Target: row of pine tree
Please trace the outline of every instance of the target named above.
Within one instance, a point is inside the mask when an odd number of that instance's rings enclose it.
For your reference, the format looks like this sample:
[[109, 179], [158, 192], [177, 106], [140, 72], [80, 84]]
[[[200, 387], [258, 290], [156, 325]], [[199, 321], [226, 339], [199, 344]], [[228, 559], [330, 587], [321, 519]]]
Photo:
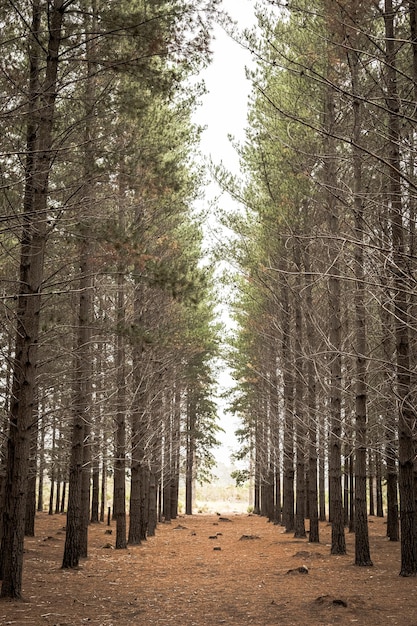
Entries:
[[[1, 596], [21, 598], [24, 534], [34, 534], [35, 509], [44, 509], [44, 482], [51, 483], [49, 512], [67, 510], [66, 538], [62, 567], [75, 568], [88, 551], [87, 524], [106, 516], [107, 497], [112, 501], [116, 527], [116, 549], [136, 544], [154, 531], [158, 518], [176, 516], [180, 472], [187, 477], [187, 512], [191, 512], [193, 479], [207, 476], [213, 464], [212, 448], [216, 438], [213, 359], [218, 350], [218, 330], [214, 321], [215, 296], [211, 269], [203, 262], [201, 218], [192, 208], [205, 180], [196, 156], [200, 131], [191, 120], [203, 88], [195, 78], [209, 59], [210, 24], [218, 15], [217, 0], [138, 0], [102, 2], [98, 0], [33, 0], [28, 3], [3, 3], [0, 10], [2, 36], [1, 109], [1, 314], [1, 511]], [[108, 495], [107, 477], [113, 476], [113, 492]]]
[[235, 301], [236, 332], [231, 336], [229, 360], [237, 382], [230, 399], [230, 410], [242, 418], [240, 457], [249, 457], [256, 478], [255, 509], [280, 522], [298, 537], [306, 536], [305, 517], [310, 517], [309, 540], [319, 541], [319, 519], [324, 519], [327, 504], [332, 525], [332, 554], [345, 554], [345, 526], [355, 533], [355, 564], [365, 566], [372, 565], [368, 535], [367, 504], [377, 488], [379, 514], [385, 505], [388, 514], [387, 535], [393, 541], [401, 540], [401, 576], [417, 574], [416, 455], [416, 240], [417, 9], [416, 1], [309, 0], [271, 1], [258, 4], [258, 31], [246, 34], [245, 43], [255, 51], [257, 62], [251, 76], [253, 86], [246, 142], [241, 146], [242, 182], [232, 180], [219, 170], [218, 177], [247, 207], [225, 221], [234, 233], [231, 261], [239, 266], [234, 279], [239, 291]]

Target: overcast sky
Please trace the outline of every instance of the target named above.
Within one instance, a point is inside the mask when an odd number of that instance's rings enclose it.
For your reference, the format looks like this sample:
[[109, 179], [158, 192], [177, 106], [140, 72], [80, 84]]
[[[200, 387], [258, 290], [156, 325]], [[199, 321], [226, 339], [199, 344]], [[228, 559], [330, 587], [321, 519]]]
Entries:
[[[231, 173], [238, 174], [239, 160], [227, 136], [231, 135], [239, 141], [243, 141], [246, 124], [248, 98], [251, 86], [245, 75], [245, 67], [251, 64], [251, 54], [230, 37], [221, 27], [217, 26], [214, 32], [214, 40], [212, 44], [213, 56], [212, 63], [202, 74], [208, 93], [202, 98], [202, 103], [194, 117], [195, 122], [206, 128], [201, 139], [201, 151], [204, 157], [211, 160], [216, 164], [222, 163]], [[238, 447], [234, 432], [238, 426], [230, 415], [223, 415], [223, 405], [219, 405], [219, 422], [226, 432], [218, 436], [222, 441], [221, 447], [215, 451], [216, 460], [229, 464], [230, 453]], [[254, 22], [254, 0], [223, 0], [223, 6], [240, 29], [253, 26]], [[207, 208], [209, 202], [220, 195], [220, 190], [214, 182], [206, 188], [203, 203]], [[222, 194], [219, 204], [224, 212], [233, 207], [233, 202], [226, 194]], [[229, 387], [232, 383], [230, 375], [227, 371], [222, 371], [220, 377], [222, 387]], [[223, 322], [225, 313], [223, 310], [222, 314]], [[210, 223], [206, 227], [210, 231]]]
[[[250, 91], [250, 84], [245, 75], [245, 66], [250, 65], [251, 61], [251, 54], [231, 38], [220, 26], [216, 26], [214, 32], [214, 40], [212, 44], [213, 56], [213, 61], [201, 75], [205, 82], [208, 93], [202, 100], [202, 104], [196, 113], [195, 118], [197, 123], [208, 127], [202, 136], [201, 148], [202, 152], [216, 163], [223, 161], [227, 168], [237, 173], [238, 167], [238, 159], [228, 139], [229, 133], [239, 139], [243, 139], [246, 122], [248, 96]], [[223, 7], [238, 24], [239, 30], [254, 25], [254, 0], [223, 0]]]

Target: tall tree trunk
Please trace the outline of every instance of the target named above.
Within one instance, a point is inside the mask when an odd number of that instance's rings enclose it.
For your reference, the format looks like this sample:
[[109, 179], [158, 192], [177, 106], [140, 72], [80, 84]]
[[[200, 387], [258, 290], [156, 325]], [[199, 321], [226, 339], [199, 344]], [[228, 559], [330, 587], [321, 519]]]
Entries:
[[269, 395], [270, 395], [271, 427], [271, 454], [273, 467], [274, 497], [274, 513], [273, 522], [280, 525], [282, 521], [281, 500], [281, 466], [280, 431], [280, 414], [276, 356], [277, 354], [277, 343], [275, 338], [271, 345], [271, 352], [270, 356], [271, 364], [271, 371]]
[[331, 270], [329, 278], [329, 336], [330, 384], [330, 417], [329, 490], [329, 515], [332, 525], [331, 554], [346, 554], [341, 477], [341, 448], [342, 414], [341, 408], [342, 382], [341, 333], [342, 329], [340, 305], [341, 298], [339, 248], [337, 241], [339, 234], [339, 226], [338, 207], [334, 189], [337, 182], [337, 173], [335, 159], [336, 150], [332, 136], [334, 132], [334, 98], [333, 89], [330, 85], [327, 89], [325, 107], [325, 132], [329, 134], [325, 138], [325, 174], [326, 196], [329, 230], [331, 239], [330, 248], [330, 254]]
[[56, 483], [56, 487], [55, 508], [55, 514], [59, 514], [60, 510], [61, 498], [61, 472], [59, 467], [58, 470], [58, 474]]
[[374, 496], [375, 492], [375, 483], [374, 464], [374, 460], [373, 451], [369, 449], [368, 454], [368, 480], [369, 488], [368, 486], [369, 496], [369, 516], [375, 516], [375, 500]]
[[[124, 329], [126, 324], [125, 315], [125, 296], [124, 287], [125, 279], [122, 265], [119, 265], [118, 277], [117, 306], [117, 329], [115, 362], [117, 387], [116, 398], [116, 412], [115, 449], [114, 468], [114, 515], [116, 522], [116, 540], [115, 545], [116, 549], [127, 549], [126, 531], [127, 527], [126, 520], [126, 408], [126, 384], [125, 361]], [[123, 212], [120, 204], [119, 217], [119, 224], [122, 230], [124, 225]]]
[[328, 457], [328, 447], [327, 449], [328, 438], [326, 435], [326, 425], [323, 419], [318, 425], [318, 480], [319, 502], [319, 521], [326, 521], [326, 480], [325, 476], [326, 472], [326, 460]]
[[259, 450], [260, 448], [258, 435], [259, 427], [259, 416], [255, 414], [254, 438], [251, 457], [252, 464], [254, 472], [254, 506], [253, 510], [254, 514], [259, 515], [260, 513], [260, 496], [261, 474], [261, 470], [260, 455]]
[[284, 396], [284, 412], [285, 416], [284, 433], [284, 465], [283, 488], [283, 523], [287, 532], [293, 532], [295, 528], [294, 503], [294, 394], [293, 361], [291, 346], [290, 332], [291, 324], [291, 316], [288, 285], [284, 276], [282, 290], [282, 349]]
[[57, 464], [56, 427], [56, 416], [52, 416], [52, 440], [50, 460], [50, 486], [49, 503], [48, 514], [53, 516], [53, 504], [55, 492], [56, 468]]
[[[416, 276], [416, 199], [414, 191], [416, 179], [416, 152], [415, 125], [411, 125], [407, 140], [409, 146], [408, 155], [408, 170], [407, 175], [412, 184], [409, 185], [407, 202], [408, 208], [408, 232], [409, 254], [409, 269], [412, 276]], [[413, 115], [415, 112], [415, 104], [417, 101], [417, 4], [416, 0], [409, 0], [409, 17], [411, 46], [413, 69], [412, 73], [414, 92]], [[409, 327], [411, 382], [412, 389], [416, 390], [417, 377], [416, 373], [417, 365], [417, 331], [415, 323]], [[417, 316], [417, 293], [415, 289], [411, 289], [409, 295], [409, 311], [410, 319], [415, 320]], [[416, 502], [415, 507], [417, 516], [417, 457], [414, 462], [414, 473], [415, 495]]]
[[[69, 510], [73, 506], [80, 511], [78, 519], [67, 526], [67, 533], [78, 532], [78, 539], [73, 538], [66, 542], [65, 551], [72, 545], [78, 545], [78, 555], [74, 560], [69, 556], [64, 555], [63, 567], [77, 566], [79, 557], [87, 558], [88, 552], [88, 526], [90, 521], [91, 455], [92, 393], [92, 357], [93, 293], [91, 220], [94, 204], [94, 174], [93, 170], [94, 162], [93, 144], [95, 101], [94, 66], [92, 45], [89, 32], [95, 32], [96, 22], [96, 11], [95, 0], [93, 0], [90, 13], [84, 17], [85, 39], [86, 78], [84, 90], [84, 108], [85, 112], [84, 129], [84, 149], [83, 182], [80, 194], [82, 205], [79, 228], [79, 265], [80, 275], [79, 290], [77, 342], [75, 378], [76, 395], [74, 416], [73, 445], [75, 451], [72, 461], [76, 466], [70, 470], [68, 511], [68, 518], [72, 518], [75, 513]], [[78, 452], [80, 431], [82, 429], [82, 461]], [[81, 499], [78, 506], [71, 497], [71, 489]], [[74, 485], [73, 481], [80, 484]]]
[[172, 417], [171, 394], [165, 394], [165, 398], [163, 416], [163, 433], [164, 431], [163, 443], [163, 515], [166, 522], [170, 522], [172, 508], [171, 504], [172, 486]]
[[92, 442], [92, 450], [93, 454], [92, 459], [92, 484], [91, 507], [91, 523], [99, 523], [99, 512], [100, 490], [100, 474], [99, 451], [99, 444], [96, 437]]
[[[381, 344], [383, 365], [382, 402], [381, 413], [384, 418], [384, 431], [385, 449], [387, 509], [387, 536], [390, 540], [396, 542], [400, 540], [399, 523], [398, 488], [398, 469], [397, 465], [398, 449], [397, 435], [398, 431], [398, 418], [395, 401], [392, 397], [392, 381], [395, 377], [394, 355], [395, 351], [394, 342], [394, 319], [389, 295], [391, 279], [384, 273], [380, 280], [382, 285], [386, 286], [383, 291], [382, 296], [386, 302], [385, 306], [380, 307]], [[383, 243], [387, 247], [388, 232]], [[388, 216], [386, 220], [388, 225]]]
[[403, 212], [401, 190], [401, 161], [399, 149], [400, 137], [400, 106], [397, 88], [396, 53], [396, 46], [394, 26], [394, 13], [392, 0], [385, 0], [385, 11], [384, 16], [385, 26], [387, 93], [389, 153], [389, 197], [393, 255], [392, 269], [394, 293], [394, 319], [396, 342], [397, 388], [399, 407], [398, 431], [399, 437], [398, 457], [399, 463], [400, 522], [401, 530], [401, 576], [411, 576], [417, 574], [417, 531], [416, 508], [414, 493], [415, 413], [411, 393], [410, 351], [409, 336], [409, 318], [407, 296], [407, 283], [408, 271], [403, 219]]
[[154, 536], [157, 524], [157, 512], [158, 490], [158, 471], [155, 465], [153, 465], [150, 472], [149, 493], [149, 515], [148, 532], [148, 536]]
[[382, 469], [381, 452], [379, 448], [378, 448], [375, 453], [376, 477], [376, 514], [379, 518], [384, 516], [383, 503], [383, 498], [382, 475]]
[[50, 481], [49, 502], [48, 513], [51, 517], [52, 516], [54, 511], [53, 506], [54, 499], [55, 495], [55, 467], [51, 465], [50, 476]]
[[100, 511], [100, 522], [104, 522], [105, 518], [105, 513], [106, 513], [105, 509], [107, 501], [107, 456], [105, 451], [103, 451], [102, 459], [101, 474], [101, 488]]
[[[91, 429], [92, 406], [91, 387], [91, 370], [87, 375], [90, 381], [87, 387], [87, 402], [85, 415], [84, 428], [83, 457], [83, 463], [81, 479], [81, 518], [80, 523], [79, 556], [86, 559], [88, 555], [88, 528], [90, 521], [91, 497], [91, 458], [92, 454]], [[89, 339], [89, 344], [91, 341], [91, 333]]]
[[[52, 159], [52, 143], [62, 22], [65, 10], [64, 0], [54, 0], [49, 7], [49, 36], [44, 83], [40, 89], [40, 53], [39, 36], [41, 24], [41, 6], [38, 0], [32, 2], [32, 20], [29, 44], [30, 53], [28, 123], [27, 130], [27, 153], [25, 169], [25, 185], [20, 267], [19, 291], [17, 307], [17, 325], [8, 446], [3, 519], [2, 556], [2, 567], [3, 579], [0, 597], [21, 598], [25, 513], [28, 469], [30, 450], [30, 433], [33, 422], [33, 409], [35, 393], [35, 379], [38, 354], [38, 341], [44, 257], [47, 236], [46, 215], [50, 171]], [[42, 110], [42, 117], [37, 115]]]
[[352, 137], [353, 149], [354, 199], [354, 221], [355, 243], [354, 257], [355, 279], [355, 342], [356, 364], [355, 405], [355, 522], [355, 564], [359, 566], [371, 566], [367, 514], [366, 487], [367, 423], [366, 331], [365, 286], [364, 247], [365, 240], [364, 233], [365, 226], [363, 200], [364, 192], [362, 182], [362, 156], [360, 151], [361, 133], [361, 105], [359, 97], [359, 57], [357, 51], [353, 50], [349, 52], [353, 100], [353, 128]]
[[[129, 545], [139, 545], [144, 538], [143, 529], [144, 522], [142, 518], [143, 508], [145, 469], [145, 444], [147, 425], [146, 419], [147, 405], [147, 379], [145, 371], [145, 355], [143, 343], [141, 339], [135, 347], [133, 358], [133, 378], [135, 399], [132, 412], [131, 433], [131, 444], [132, 448], [131, 459], [130, 513], [129, 518], [128, 541]], [[139, 329], [143, 328], [144, 321], [143, 316], [143, 285], [135, 284], [134, 309], [135, 326]], [[137, 266], [135, 273], [139, 276], [141, 271]]]
[[88, 528], [90, 521], [91, 498], [92, 446], [93, 402], [92, 394], [93, 376], [92, 332], [94, 318], [93, 301], [93, 278], [92, 261], [93, 253], [92, 230], [92, 216], [94, 212], [95, 200], [94, 165], [95, 159], [94, 146], [96, 95], [95, 73], [96, 69], [94, 44], [90, 34], [97, 31], [97, 0], [91, 0], [90, 12], [84, 16], [85, 39], [85, 49], [87, 72], [85, 84], [84, 99], [85, 118], [84, 129], [84, 180], [82, 201], [87, 211], [82, 217], [80, 225], [80, 267], [81, 275], [80, 286], [79, 327], [78, 331], [82, 340], [78, 346], [80, 368], [79, 373], [84, 380], [82, 388], [84, 396], [82, 400], [84, 404], [84, 429], [83, 462], [81, 481], [81, 512], [79, 545], [80, 557], [86, 558], [88, 554]]
[[179, 491], [180, 469], [180, 450], [181, 428], [181, 384], [176, 380], [173, 398], [173, 422], [172, 445], [172, 482], [171, 505], [171, 518], [174, 519], [178, 516], [178, 499]]
[[143, 462], [143, 451], [141, 447], [141, 437], [139, 409], [135, 407], [132, 423], [132, 434], [131, 443], [132, 447], [131, 458], [130, 504], [129, 513], [129, 519], [128, 542], [131, 545], [138, 545], [141, 543], [140, 522], [141, 508], [140, 510], [141, 492], [141, 465]]
[[[136, 399], [132, 417], [132, 439], [131, 477], [130, 500], [130, 508], [128, 538], [129, 545], [139, 545], [146, 538], [143, 533], [144, 520], [143, 519], [143, 506], [145, 490], [145, 456], [144, 445], [146, 434], [146, 393], [144, 387], [146, 383], [138, 370], [135, 376]], [[135, 370], [139, 368], [138, 362]]]
[[37, 509], [38, 513], [43, 511], [43, 491], [44, 485], [45, 463], [45, 425], [42, 410], [42, 416], [40, 416], [40, 420], [41, 420], [39, 429], [40, 433], [40, 441], [38, 447], [39, 451], [38, 460], [38, 490]]
[[349, 525], [348, 529], [350, 533], [355, 532], [355, 502], [354, 498], [355, 484], [354, 465], [352, 457], [350, 455], [348, 464], [349, 478], [349, 491], [351, 496], [349, 502]]
[[[74, 379], [73, 424], [71, 442], [71, 453], [69, 477], [69, 488], [66, 535], [62, 568], [73, 568], [78, 566], [80, 557], [85, 551], [85, 504], [83, 515], [82, 500], [83, 478], [83, 467], [85, 459], [85, 440], [89, 435], [89, 431], [86, 432], [86, 426], [90, 418], [91, 390], [91, 376], [89, 359], [90, 355], [91, 329], [90, 313], [91, 309], [91, 280], [88, 274], [90, 257], [87, 238], [83, 238], [81, 245], [80, 262], [80, 293], [78, 315], [78, 328], [77, 347], [75, 356]], [[81, 544], [81, 538], [82, 528], [84, 528], [84, 545]]]
[[304, 251], [305, 284], [306, 292], [306, 334], [308, 343], [309, 357], [307, 361], [307, 392], [308, 396], [307, 400], [308, 408], [308, 478], [309, 528], [309, 542], [315, 543], [319, 543], [319, 517], [318, 494], [318, 470], [317, 437], [318, 426], [317, 422], [318, 416], [317, 412], [316, 379], [314, 357], [316, 350], [316, 336], [313, 319], [313, 302], [312, 279], [309, 248], [307, 246]]
[[26, 500], [25, 523], [25, 535], [33, 537], [35, 536], [35, 525], [36, 503], [36, 480], [37, 474], [36, 470], [37, 466], [37, 447], [38, 439], [39, 417], [38, 403], [36, 398], [34, 409], [34, 425], [31, 432], [30, 449], [30, 453], [27, 494]]
[[[7, 355], [5, 360], [6, 366], [4, 386], [5, 392], [4, 396], [3, 415], [1, 426], [0, 462], [0, 502], [2, 506], [4, 501], [5, 485], [5, 477], [7, 461], [7, 451], [9, 427], [10, 399], [11, 391], [12, 369], [14, 338], [10, 332], [7, 338]], [[3, 534], [3, 519], [2, 512], [0, 512], [0, 544]], [[0, 575], [2, 570], [1, 554], [0, 557]]]
[[191, 515], [193, 507], [193, 495], [194, 473], [195, 443], [196, 410], [192, 392], [189, 388], [187, 395], [187, 422], [186, 437], [186, 474], [185, 478], [186, 494], [185, 493], [186, 504], [185, 511], [187, 515]]
[[306, 537], [305, 522], [305, 498], [306, 494], [305, 475], [305, 446], [306, 434], [304, 410], [304, 369], [302, 349], [303, 341], [302, 308], [301, 296], [302, 292], [302, 272], [300, 242], [297, 237], [294, 246], [294, 260], [297, 282], [294, 297], [295, 327], [294, 356], [296, 383], [295, 381], [295, 404], [296, 434], [296, 508], [294, 534], [295, 538], [301, 538]]

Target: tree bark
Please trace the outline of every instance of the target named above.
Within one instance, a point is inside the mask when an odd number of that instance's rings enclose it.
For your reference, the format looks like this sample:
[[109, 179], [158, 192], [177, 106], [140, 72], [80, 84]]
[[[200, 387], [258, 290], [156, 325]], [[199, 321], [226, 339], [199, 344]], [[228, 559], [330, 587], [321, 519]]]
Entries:
[[178, 500], [179, 492], [180, 470], [180, 454], [181, 432], [181, 386], [179, 381], [176, 381], [173, 397], [173, 416], [172, 453], [172, 482], [171, 505], [171, 518], [174, 519], [178, 516]]
[[286, 532], [293, 532], [295, 528], [294, 501], [294, 395], [293, 364], [290, 335], [290, 327], [291, 315], [289, 297], [289, 289], [284, 275], [282, 290], [282, 358], [284, 393], [284, 413], [285, 417], [283, 450], [284, 454], [283, 497], [283, 510], [282, 521], [285, 528]]
[[36, 494], [36, 482], [37, 474], [36, 470], [37, 466], [37, 446], [38, 440], [39, 418], [38, 402], [36, 398], [33, 415], [34, 425], [31, 432], [30, 443], [30, 452], [27, 494], [26, 500], [25, 523], [25, 536], [35, 537]]
[[417, 574], [417, 533], [416, 506], [414, 494], [414, 458], [415, 454], [414, 433], [415, 414], [411, 393], [410, 351], [409, 338], [409, 318], [407, 296], [407, 280], [408, 272], [403, 220], [403, 212], [401, 192], [401, 160], [399, 151], [400, 133], [400, 106], [397, 87], [396, 52], [394, 24], [394, 13], [392, 0], [385, 0], [384, 23], [385, 21], [387, 95], [386, 100], [388, 111], [389, 168], [389, 198], [393, 256], [392, 270], [394, 293], [394, 319], [396, 342], [397, 390], [399, 405], [399, 417], [398, 422], [399, 444], [398, 452], [399, 466], [400, 517], [401, 537], [401, 576], [411, 576]]
[[[126, 515], [126, 403], [125, 356], [125, 349], [123, 332], [125, 325], [125, 303], [124, 284], [125, 280], [122, 266], [119, 266], [118, 276], [117, 307], [117, 329], [115, 362], [117, 387], [117, 393], [115, 444], [114, 471], [114, 515], [116, 522], [116, 540], [115, 545], [116, 549], [127, 549], [126, 531], [127, 530]], [[123, 211], [119, 209], [119, 225], [123, 227]]]
[[309, 355], [307, 362], [307, 387], [308, 419], [308, 492], [309, 514], [309, 542], [314, 543], [318, 543], [320, 539], [319, 534], [318, 478], [317, 430], [318, 426], [316, 380], [314, 357], [316, 350], [316, 339], [313, 318], [313, 304], [312, 279], [310, 259], [310, 254], [307, 246], [304, 251], [305, 286], [306, 290], [306, 334], [308, 343]]
[[100, 489], [99, 485], [100, 481], [99, 449], [99, 447], [96, 436], [92, 442], [92, 485], [91, 508], [91, 523], [99, 523], [99, 507]]
[[294, 299], [295, 330], [294, 351], [295, 374], [296, 378], [295, 387], [295, 417], [296, 423], [295, 427], [296, 439], [296, 506], [294, 532], [295, 538], [302, 538], [306, 537], [305, 523], [305, 501], [306, 495], [305, 472], [305, 446], [306, 434], [304, 410], [304, 358], [302, 353], [303, 337], [302, 310], [301, 293], [302, 295], [302, 272], [300, 242], [296, 235], [294, 246], [294, 260], [297, 284], [295, 288]]
[[188, 388], [187, 399], [187, 422], [186, 459], [186, 474], [185, 478], [186, 494], [186, 504], [185, 511], [187, 515], [191, 515], [193, 511], [193, 494], [194, 472], [195, 442], [196, 407], [192, 395], [192, 391]]
[[45, 462], [45, 425], [43, 417], [39, 416], [41, 421], [39, 431], [40, 429], [40, 437], [38, 461], [38, 490], [37, 509], [38, 513], [43, 511], [43, 492], [44, 484]]
[[334, 104], [333, 89], [330, 84], [327, 89], [325, 107], [325, 132], [329, 134], [325, 138], [325, 166], [324, 170], [326, 190], [326, 200], [330, 238], [330, 256], [331, 270], [329, 278], [329, 342], [330, 378], [330, 415], [329, 490], [329, 515], [332, 526], [331, 553], [340, 555], [346, 553], [341, 477], [341, 441], [342, 423], [341, 400], [342, 391], [341, 320], [340, 302], [341, 298], [339, 248], [336, 243], [339, 235], [339, 225], [338, 208], [334, 189], [337, 179], [337, 173], [335, 161], [336, 152], [332, 135], [334, 131]]
[[[386, 304], [380, 308], [381, 344], [383, 364], [382, 407], [381, 412], [384, 418], [385, 461], [386, 467], [387, 521], [387, 536], [391, 541], [400, 541], [399, 524], [398, 483], [398, 469], [397, 465], [398, 451], [397, 435], [398, 431], [398, 416], [396, 410], [395, 399], [391, 399], [392, 391], [392, 382], [395, 378], [395, 350], [393, 337], [394, 333], [394, 321], [392, 309], [390, 302], [390, 277], [385, 272], [381, 277], [381, 284], [387, 287], [381, 292]], [[384, 216], [388, 226], [389, 219]], [[389, 245], [385, 237], [384, 244]]]
[[368, 567], [373, 565], [370, 554], [367, 514], [366, 487], [367, 429], [367, 398], [366, 343], [365, 277], [364, 260], [364, 231], [365, 225], [363, 204], [362, 165], [360, 148], [361, 136], [361, 106], [359, 98], [359, 57], [357, 51], [353, 50], [348, 53], [350, 65], [353, 98], [353, 129], [352, 133], [353, 145], [354, 207], [354, 222], [355, 242], [354, 257], [355, 279], [355, 341], [356, 363], [355, 408], [355, 504], [354, 512], [355, 518], [355, 565]]
[[[134, 348], [133, 363], [133, 377], [135, 398], [131, 421], [131, 473], [130, 506], [128, 541], [129, 545], [138, 545], [146, 538], [143, 534], [144, 519], [142, 519], [143, 511], [144, 484], [145, 444], [147, 426], [146, 422], [147, 400], [147, 392], [146, 387], [148, 383], [145, 376], [144, 347], [141, 337]], [[144, 323], [143, 316], [143, 286], [137, 282], [135, 286], [134, 303], [134, 317], [136, 326], [140, 331]], [[134, 272], [139, 276], [140, 270], [137, 266]]]
[[168, 398], [166, 398], [164, 414], [164, 443], [163, 458], [164, 462], [163, 471], [163, 515], [166, 522], [170, 522], [172, 509], [171, 501], [172, 491], [172, 413], [171, 404]]

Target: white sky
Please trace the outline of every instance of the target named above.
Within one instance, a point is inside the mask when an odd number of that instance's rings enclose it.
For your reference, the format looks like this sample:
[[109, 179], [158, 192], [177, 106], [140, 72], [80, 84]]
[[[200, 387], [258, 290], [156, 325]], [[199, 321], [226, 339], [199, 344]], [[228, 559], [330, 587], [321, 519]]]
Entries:
[[[244, 141], [244, 130], [246, 126], [248, 98], [252, 86], [245, 76], [245, 67], [251, 64], [250, 52], [238, 44], [221, 27], [216, 26], [212, 45], [213, 55], [212, 63], [201, 75], [208, 91], [194, 117], [196, 123], [207, 128], [203, 133], [200, 147], [204, 157], [211, 160], [216, 164], [222, 163], [232, 174], [239, 174], [239, 159], [229, 140], [229, 134], [239, 141]], [[218, 434], [223, 444], [215, 452], [216, 460], [229, 464], [230, 453], [238, 447], [234, 432], [238, 426], [230, 415], [224, 415], [220, 404], [219, 409], [219, 423], [226, 432]], [[237, 23], [240, 30], [254, 25], [254, 0], [223, 0], [223, 7]], [[205, 206], [222, 193], [214, 182], [206, 186], [204, 202]], [[225, 211], [233, 206], [233, 201], [225, 194], [221, 194], [221, 208]], [[228, 372], [222, 372], [220, 382], [222, 387], [231, 387], [232, 381]]]
[[[243, 141], [246, 122], [248, 96], [251, 88], [250, 82], [245, 78], [245, 67], [251, 64], [251, 56], [249, 51], [245, 49], [230, 37], [219, 25], [214, 28], [214, 40], [211, 47], [214, 53], [212, 62], [209, 66], [201, 75], [205, 82], [208, 91], [195, 115], [195, 122], [208, 128], [203, 134], [201, 145], [202, 152], [207, 156], [211, 156], [215, 163], [222, 161], [228, 169], [237, 173], [238, 169], [238, 158], [228, 139], [229, 134]], [[241, 29], [254, 26], [254, 0], [223, 0], [223, 7]]]

